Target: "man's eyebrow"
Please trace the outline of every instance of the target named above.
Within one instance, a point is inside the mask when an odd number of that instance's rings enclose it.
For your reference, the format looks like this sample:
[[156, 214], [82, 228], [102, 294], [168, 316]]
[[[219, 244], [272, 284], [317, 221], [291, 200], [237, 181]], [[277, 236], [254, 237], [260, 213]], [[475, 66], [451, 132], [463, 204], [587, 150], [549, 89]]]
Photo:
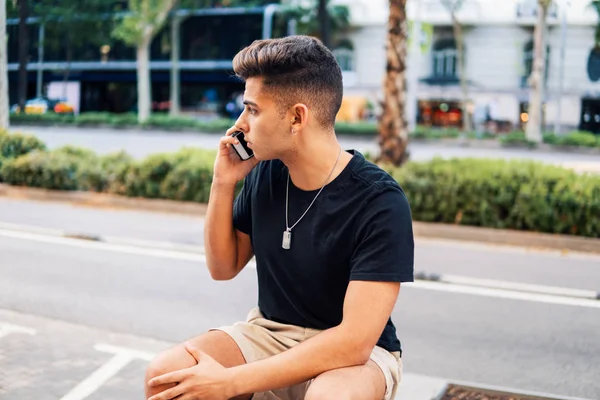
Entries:
[[250, 105], [255, 107], [259, 107], [258, 106], [257, 104], [253, 102], [248, 100], [244, 100], [243, 103], [245, 105]]

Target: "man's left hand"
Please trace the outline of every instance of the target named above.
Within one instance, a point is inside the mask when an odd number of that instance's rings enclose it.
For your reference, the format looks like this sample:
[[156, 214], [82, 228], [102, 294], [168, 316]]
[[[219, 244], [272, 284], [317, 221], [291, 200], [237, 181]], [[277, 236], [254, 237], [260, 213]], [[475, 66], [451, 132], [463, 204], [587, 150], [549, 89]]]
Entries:
[[189, 368], [165, 374], [151, 379], [148, 383], [149, 387], [175, 383], [175, 386], [151, 397], [147, 400], [169, 400], [177, 398], [177, 400], [226, 400], [235, 396], [230, 392], [233, 388], [227, 369], [207, 354], [187, 343], [186, 342], [185, 348], [194, 358], [198, 364]]

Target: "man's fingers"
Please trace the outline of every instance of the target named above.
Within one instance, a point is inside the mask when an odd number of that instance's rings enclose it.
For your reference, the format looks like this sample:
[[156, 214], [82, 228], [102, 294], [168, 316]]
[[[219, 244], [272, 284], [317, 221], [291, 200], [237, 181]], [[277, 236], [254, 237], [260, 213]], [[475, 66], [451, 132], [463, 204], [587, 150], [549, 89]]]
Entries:
[[230, 136], [224, 136], [220, 139], [220, 143], [221, 147], [229, 147], [233, 144], [236, 144], [240, 142], [237, 139]]
[[147, 400], [172, 400], [185, 393], [186, 389], [183, 387], [184, 386], [180, 384], [173, 387], [151, 397]]
[[181, 382], [189, 373], [185, 370], [175, 371], [170, 373], [164, 374], [157, 377], [153, 378], [148, 382], [148, 386], [152, 387], [161, 385], [165, 384], [176, 383]]

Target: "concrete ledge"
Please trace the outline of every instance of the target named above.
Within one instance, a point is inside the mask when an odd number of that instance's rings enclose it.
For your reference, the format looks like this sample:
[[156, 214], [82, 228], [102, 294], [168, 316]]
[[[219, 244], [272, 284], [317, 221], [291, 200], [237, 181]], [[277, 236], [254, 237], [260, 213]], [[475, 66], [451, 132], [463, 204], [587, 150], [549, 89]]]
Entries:
[[72, 204], [73, 205], [112, 209], [124, 209], [155, 212], [185, 214], [198, 216], [206, 213], [207, 205], [193, 202], [184, 202], [159, 199], [137, 198], [102, 193], [78, 191], [65, 191], [13, 186], [4, 184], [0, 184], [0, 196], [15, 199], [56, 202]]
[[[492, 244], [567, 251], [600, 253], [600, 239], [574, 236], [488, 228], [436, 223], [428, 223], [415, 221], [413, 227], [415, 236], [419, 237], [465, 241]], [[0, 195], [7, 198], [40, 201], [58, 202], [81, 206], [110, 209], [120, 209], [201, 216], [206, 214], [207, 204], [157, 199], [133, 198], [102, 193], [75, 191], [63, 191], [5, 185], [0, 183]]]

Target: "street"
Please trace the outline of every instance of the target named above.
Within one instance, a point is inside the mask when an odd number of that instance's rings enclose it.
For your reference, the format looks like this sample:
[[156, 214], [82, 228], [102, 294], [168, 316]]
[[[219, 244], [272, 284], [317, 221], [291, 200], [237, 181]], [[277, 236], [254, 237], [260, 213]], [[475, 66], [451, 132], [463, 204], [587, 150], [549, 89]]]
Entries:
[[[16, 127], [12, 130], [34, 134], [46, 143], [51, 148], [71, 145], [89, 148], [101, 154], [122, 150], [125, 150], [134, 157], [141, 158], [153, 153], [176, 151], [185, 146], [193, 146], [211, 149], [217, 149], [220, 134], [190, 133], [170, 132], [80, 128], [76, 127]], [[466, 157], [515, 159], [520, 158], [531, 159], [549, 163], [564, 165], [570, 168], [600, 172], [600, 156], [588, 154], [531, 151], [524, 149], [486, 149], [462, 147], [450, 147], [438, 144], [430, 144], [411, 142], [409, 146], [411, 160], [420, 161], [428, 160], [438, 156], [446, 158], [462, 158]], [[363, 152], [378, 153], [378, 145], [376, 140], [363, 137], [354, 137], [350, 135], [341, 135], [339, 140], [346, 149], [352, 148]]]
[[[142, 397], [143, 370], [152, 354], [210, 328], [242, 319], [256, 302], [256, 276], [253, 262], [234, 280], [222, 283], [210, 279], [201, 250], [202, 218], [115, 210], [101, 210], [57, 204], [0, 199], [0, 376], [0, 399], [41, 399], [56, 400], [91, 399], [134, 399]], [[405, 373], [422, 375], [592, 399], [600, 399], [600, 365], [596, 362], [600, 349], [600, 301], [550, 294], [523, 293], [516, 289], [476, 288], [465, 285], [418, 281], [404, 285], [393, 315], [404, 350]], [[511, 284], [528, 283], [558, 288], [600, 291], [600, 256], [552, 252], [417, 238], [415, 270]], [[124, 237], [157, 244], [153, 247], [130, 244], [113, 244], [59, 237], [25, 227]], [[167, 247], [167, 243], [198, 247], [196, 252]], [[105, 373], [105, 380], [97, 378], [99, 369]]]

